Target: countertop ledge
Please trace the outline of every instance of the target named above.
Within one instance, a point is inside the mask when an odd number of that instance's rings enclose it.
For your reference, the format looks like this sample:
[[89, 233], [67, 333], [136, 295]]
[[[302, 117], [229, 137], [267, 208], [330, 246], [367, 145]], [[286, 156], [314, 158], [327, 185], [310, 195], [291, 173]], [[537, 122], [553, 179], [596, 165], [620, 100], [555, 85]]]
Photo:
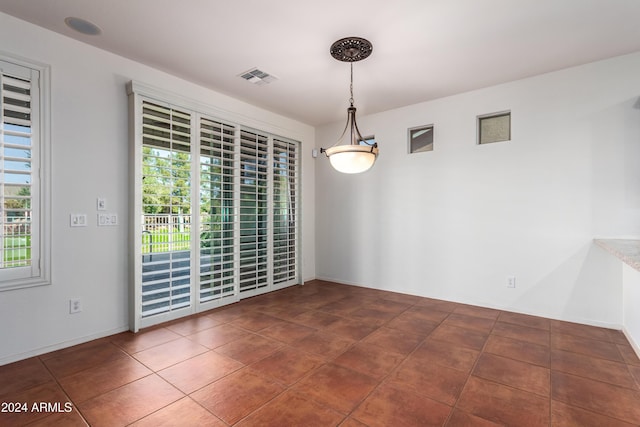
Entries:
[[594, 239], [594, 242], [599, 246], [640, 272], [640, 240], [624, 239]]

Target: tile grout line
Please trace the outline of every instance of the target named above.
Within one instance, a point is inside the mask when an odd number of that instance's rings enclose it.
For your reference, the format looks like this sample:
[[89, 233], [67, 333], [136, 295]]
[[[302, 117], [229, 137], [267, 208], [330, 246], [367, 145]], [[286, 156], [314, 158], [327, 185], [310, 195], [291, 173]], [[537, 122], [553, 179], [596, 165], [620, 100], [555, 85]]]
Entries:
[[[324, 366], [334, 362], [337, 358], [346, 353], [369, 336], [371, 335], [395, 318], [408, 310], [412, 306], [409, 306], [404, 310], [385, 322], [363, 337], [357, 340], [355, 340], [339, 354], [334, 356], [321, 365], [316, 368], [300, 379], [297, 383], [303, 379], [311, 376], [315, 372], [319, 370]], [[340, 424], [343, 424], [360, 405], [382, 384], [383, 380], [380, 380], [372, 390], [356, 403], [352, 409], [345, 415]], [[313, 397], [309, 396], [309, 398], [318, 404], [342, 415], [343, 413], [325, 405], [323, 402], [319, 402]], [[324, 312], [347, 320], [359, 320], [345, 316]], [[358, 311], [355, 309], [350, 312]], [[346, 369], [353, 370], [349, 368], [343, 367]], [[326, 329], [326, 326], [321, 329]], [[333, 333], [324, 331], [326, 333]], [[338, 336], [340, 335], [332, 334]]]
[[[90, 426], [89, 422], [87, 420], [74, 400], [70, 397], [66, 391], [60, 383], [57, 376], [55, 376], [51, 370], [41, 358], [41, 356], [38, 356], [38, 359], [43, 366], [49, 373], [54, 380], [56, 384], [61, 391], [72, 404], [74, 408], [78, 414], [85, 423]], [[48, 416], [52, 416], [52, 414]], [[44, 417], [44, 419], [48, 417]]]
[[[495, 319], [491, 328], [487, 334], [487, 337], [480, 351], [469, 372], [465, 381], [460, 390], [460, 394], [457, 396], [453, 406], [448, 416], [443, 425], [447, 425], [454, 413], [456, 409], [463, 392], [469, 382], [478, 363], [480, 359], [484, 353], [488, 341], [497, 323], [499, 318], [503, 311], [499, 311]], [[469, 415], [476, 416], [478, 415], [471, 414]], [[478, 418], [485, 419], [480, 417]]]
[[[340, 354], [334, 356], [308, 372], [290, 385], [280, 384], [285, 385], [286, 389], [247, 415], [245, 418], [256, 412], [281, 395], [289, 391], [293, 393], [301, 393], [294, 389], [296, 384], [311, 376], [324, 367], [334, 362], [338, 357], [347, 352], [368, 337], [401, 314], [408, 310], [416, 304], [409, 306], [394, 316], [378, 326], [372, 331], [363, 337], [350, 343]], [[345, 414], [331, 407], [311, 396], [304, 393], [301, 394], [317, 404], [339, 414], [344, 416], [340, 424], [344, 423], [351, 415], [378, 387], [384, 383], [384, 379], [391, 374], [389, 373], [381, 380], [379, 380], [375, 387], [360, 400], [359, 400], [349, 412]], [[360, 321], [340, 314], [332, 313], [316, 309], [311, 310], [328, 314], [348, 320]], [[319, 329], [314, 328], [316, 333], [320, 331], [339, 337], [342, 336], [324, 330], [329, 326], [324, 326]], [[287, 347], [297, 350], [293, 345], [295, 343], [282, 343]], [[303, 350], [298, 350], [303, 352], [314, 356], [318, 356], [317, 354], [308, 352]], [[401, 365], [408, 356], [408, 354], [398, 365], [394, 370]], [[384, 298], [377, 298], [371, 301], [379, 300]], [[357, 311], [357, 308], [350, 311], [353, 312]], [[287, 322], [295, 323], [285, 319]], [[342, 367], [349, 370], [353, 370], [349, 368]], [[265, 337], [259, 334], [259, 330], [256, 334]], [[270, 336], [265, 338], [273, 339]], [[415, 351], [419, 345], [419, 343], [414, 350]], [[304, 337], [297, 341], [303, 340]], [[343, 365], [336, 365], [341, 367]], [[361, 373], [357, 371], [353, 372]], [[236, 421], [240, 422], [241, 420]]]
[[[419, 347], [424, 343], [432, 331], [430, 331], [415, 347], [414, 349], [404, 356], [404, 357], [398, 364], [379, 380], [375, 387], [374, 387], [356, 404], [346, 416], [342, 423], [349, 419], [356, 410], [377, 390], [382, 386], [387, 384], [388, 378], [400, 368], [409, 357], [416, 352]], [[359, 342], [366, 338], [385, 325], [389, 323], [394, 319], [410, 310], [412, 308], [416, 306], [414, 303], [380, 326], [380, 327], [363, 338]]]

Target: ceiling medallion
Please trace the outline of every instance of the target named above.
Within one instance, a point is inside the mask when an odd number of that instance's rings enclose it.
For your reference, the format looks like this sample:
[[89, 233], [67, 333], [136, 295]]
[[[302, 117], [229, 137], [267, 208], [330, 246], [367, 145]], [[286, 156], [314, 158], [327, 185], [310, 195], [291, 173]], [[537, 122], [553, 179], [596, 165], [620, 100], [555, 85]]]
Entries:
[[372, 52], [372, 45], [367, 39], [356, 37], [346, 37], [335, 42], [331, 45], [330, 52], [334, 59], [344, 62], [357, 62], [367, 58]]

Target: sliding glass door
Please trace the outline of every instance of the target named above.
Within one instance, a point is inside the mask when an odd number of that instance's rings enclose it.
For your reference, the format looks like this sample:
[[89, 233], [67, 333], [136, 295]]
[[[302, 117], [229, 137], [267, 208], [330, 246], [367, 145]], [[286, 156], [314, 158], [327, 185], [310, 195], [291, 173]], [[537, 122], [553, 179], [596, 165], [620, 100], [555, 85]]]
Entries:
[[187, 109], [139, 96], [132, 93], [134, 205], [132, 215], [134, 266], [132, 274], [132, 330], [198, 312], [300, 282], [299, 263], [299, 143], [213, 118]]

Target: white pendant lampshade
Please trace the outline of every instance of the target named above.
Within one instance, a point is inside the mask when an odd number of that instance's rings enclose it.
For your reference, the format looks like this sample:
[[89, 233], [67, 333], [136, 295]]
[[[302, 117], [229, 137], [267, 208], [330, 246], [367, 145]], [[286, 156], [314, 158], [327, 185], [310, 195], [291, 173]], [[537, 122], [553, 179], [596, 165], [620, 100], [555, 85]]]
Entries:
[[329, 158], [331, 166], [339, 172], [352, 174], [364, 172], [371, 168], [376, 160], [378, 149], [374, 147], [347, 145], [342, 145], [329, 148], [325, 150], [326, 154]]

